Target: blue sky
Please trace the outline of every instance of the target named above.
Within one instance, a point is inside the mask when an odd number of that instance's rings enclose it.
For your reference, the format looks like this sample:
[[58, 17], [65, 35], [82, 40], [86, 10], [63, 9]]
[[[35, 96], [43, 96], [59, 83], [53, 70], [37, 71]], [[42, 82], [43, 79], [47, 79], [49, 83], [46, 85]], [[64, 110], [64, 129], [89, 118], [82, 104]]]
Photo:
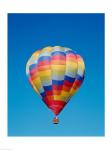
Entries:
[[[8, 14], [8, 135], [11, 136], [104, 136], [104, 14]], [[60, 123], [57, 125], [52, 124], [53, 113], [50, 111], [36, 94], [30, 85], [26, 76], [25, 68], [27, 61], [33, 52], [41, 48], [48, 46], [54, 46], [57, 45], [68, 47], [76, 51], [84, 58], [86, 69], [85, 79], [83, 84], [78, 92], [73, 96], [71, 100], [64, 109], [59, 115]]]

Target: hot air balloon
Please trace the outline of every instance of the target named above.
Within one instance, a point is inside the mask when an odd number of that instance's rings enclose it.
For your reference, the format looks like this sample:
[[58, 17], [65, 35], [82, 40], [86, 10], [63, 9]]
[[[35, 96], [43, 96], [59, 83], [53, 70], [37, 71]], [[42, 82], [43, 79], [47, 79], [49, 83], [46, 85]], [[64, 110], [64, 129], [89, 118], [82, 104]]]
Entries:
[[84, 62], [81, 56], [77, 54], [76, 53], [76, 52], [69, 48], [59, 46], [49, 47], [51, 46], [38, 50], [32, 54], [32, 55], [28, 61], [26, 67], [26, 73], [29, 81], [35, 91], [40, 97], [47, 106], [50, 110], [51, 109], [55, 116], [52, 123], [57, 124], [59, 121], [58, 116], [73, 95], [74, 95], [81, 85], [84, 79], [85, 67]]

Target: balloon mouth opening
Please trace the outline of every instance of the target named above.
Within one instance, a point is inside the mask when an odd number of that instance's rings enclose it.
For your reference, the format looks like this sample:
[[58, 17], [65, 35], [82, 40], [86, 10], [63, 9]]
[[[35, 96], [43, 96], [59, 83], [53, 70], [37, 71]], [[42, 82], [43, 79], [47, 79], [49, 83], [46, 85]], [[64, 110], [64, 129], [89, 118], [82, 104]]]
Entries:
[[59, 120], [57, 116], [56, 115], [53, 119], [53, 124], [58, 124], [59, 122]]

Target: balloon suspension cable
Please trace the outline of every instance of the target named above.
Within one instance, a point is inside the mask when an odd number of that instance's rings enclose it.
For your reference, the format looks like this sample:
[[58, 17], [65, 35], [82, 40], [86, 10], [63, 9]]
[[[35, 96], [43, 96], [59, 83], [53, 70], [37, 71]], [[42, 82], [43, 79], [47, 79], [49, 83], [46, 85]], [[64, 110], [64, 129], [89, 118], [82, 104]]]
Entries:
[[58, 116], [56, 115], [53, 119], [53, 123], [56, 124], [60, 123], [59, 122]]

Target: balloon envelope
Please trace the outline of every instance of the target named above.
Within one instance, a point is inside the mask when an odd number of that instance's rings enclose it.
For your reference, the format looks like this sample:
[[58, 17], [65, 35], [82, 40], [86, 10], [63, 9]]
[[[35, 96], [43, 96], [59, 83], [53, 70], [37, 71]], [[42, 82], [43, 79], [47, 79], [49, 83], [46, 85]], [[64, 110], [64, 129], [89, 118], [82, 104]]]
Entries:
[[26, 67], [26, 73], [28, 77], [28, 79], [35, 91], [41, 98], [46, 105], [53, 111], [55, 115], [58, 115], [73, 95], [74, 95], [81, 85], [84, 79], [84, 77], [85, 67], [84, 62], [80, 55], [76, 54], [74, 51], [69, 48], [57, 46], [53, 46], [55, 47], [46, 47], [33, 53], [29, 60], [28, 61]]

